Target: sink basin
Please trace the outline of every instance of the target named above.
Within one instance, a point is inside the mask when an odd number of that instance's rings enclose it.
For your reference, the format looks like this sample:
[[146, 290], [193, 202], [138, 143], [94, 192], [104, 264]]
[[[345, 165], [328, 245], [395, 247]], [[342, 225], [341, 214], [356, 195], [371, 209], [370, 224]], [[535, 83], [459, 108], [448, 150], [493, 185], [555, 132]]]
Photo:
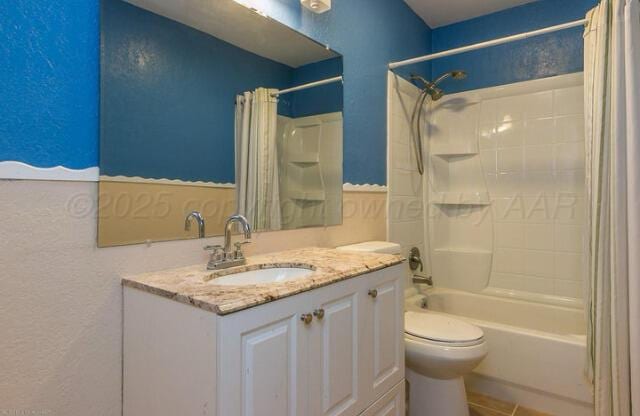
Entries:
[[304, 278], [315, 272], [312, 269], [288, 267], [286, 268], [269, 268], [253, 270], [226, 275], [221, 277], [215, 278], [210, 281], [211, 284], [236, 286], [237, 285], [251, 285], [258, 284], [279, 283]]

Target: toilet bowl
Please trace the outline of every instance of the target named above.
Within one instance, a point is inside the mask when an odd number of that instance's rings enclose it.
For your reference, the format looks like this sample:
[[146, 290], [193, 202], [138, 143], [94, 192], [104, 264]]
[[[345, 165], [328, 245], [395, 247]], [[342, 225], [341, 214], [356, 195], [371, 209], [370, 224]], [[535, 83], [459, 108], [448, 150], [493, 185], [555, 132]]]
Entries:
[[409, 382], [410, 416], [469, 416], [463, 377], [474, 369], [487, 354], [488, 348], [480, 328], [462, 321], [427, 311], [407, 311], [405, 315], [405, 359], [407, 368], [406, 377]]

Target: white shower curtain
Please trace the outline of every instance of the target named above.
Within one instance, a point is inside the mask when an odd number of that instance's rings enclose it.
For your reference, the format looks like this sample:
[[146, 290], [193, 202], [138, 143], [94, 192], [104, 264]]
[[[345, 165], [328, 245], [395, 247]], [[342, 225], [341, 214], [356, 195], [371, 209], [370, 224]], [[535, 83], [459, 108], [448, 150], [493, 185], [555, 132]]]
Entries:
[[278, 163], [276, 135], [277, 125], [277, 99], [273, 95], [278, 90], [259, 88], [252, 92], [247, 92], [236, 97], [235, 143], [236, 149], [236, 189], [238, 213], [244, 215], [255, 230], [281, 230]]
[[585, 35], [585, 104], [588, 210], [587, 247], [589, 270], [589, 281], [587, 285], [588, 342], [587, 372], [594, 385], [596, 416], [640, 416], [640, 5], [639, 0], [603, 0], [588, 16], [588, 25]]

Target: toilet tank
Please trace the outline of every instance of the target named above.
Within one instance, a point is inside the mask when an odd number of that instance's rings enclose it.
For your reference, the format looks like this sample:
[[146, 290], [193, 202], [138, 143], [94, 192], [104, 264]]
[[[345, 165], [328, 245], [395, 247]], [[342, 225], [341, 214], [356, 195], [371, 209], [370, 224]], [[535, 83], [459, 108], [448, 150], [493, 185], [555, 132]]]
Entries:
[[399, 244], [383, 241], [370, 241], [349, 245], [341, 246], [336, 248], [337, 250], [352, 251], [362, 252], [379, 253], [401, 255], [401, 247]]

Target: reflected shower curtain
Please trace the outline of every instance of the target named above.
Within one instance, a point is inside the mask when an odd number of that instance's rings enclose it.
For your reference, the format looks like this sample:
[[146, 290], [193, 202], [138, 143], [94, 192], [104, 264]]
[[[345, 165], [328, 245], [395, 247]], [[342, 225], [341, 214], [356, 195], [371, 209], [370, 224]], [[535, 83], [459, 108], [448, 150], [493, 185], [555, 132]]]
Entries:
[[594, 386], [596, 416], [640, 416], [640, 4], [639, 0], [602, 0], [599, 6], [589, 13], [585, 39], [585, 105], [587, 188], [588, 202], [587, 247], [589, 270], [586, 301], [588, 320], [588, 355], [587, 372]]
[[277, 126], [277, 99], [271, 95], [278, 90], [259, 88], [252, 92], [246, 92], [236, 97], [235, 143], [236, 149], [236, 191], [238, 212], [246, 217], [254, 230], [281, 230], [281, 223], [278, 164], [276, 134]]

